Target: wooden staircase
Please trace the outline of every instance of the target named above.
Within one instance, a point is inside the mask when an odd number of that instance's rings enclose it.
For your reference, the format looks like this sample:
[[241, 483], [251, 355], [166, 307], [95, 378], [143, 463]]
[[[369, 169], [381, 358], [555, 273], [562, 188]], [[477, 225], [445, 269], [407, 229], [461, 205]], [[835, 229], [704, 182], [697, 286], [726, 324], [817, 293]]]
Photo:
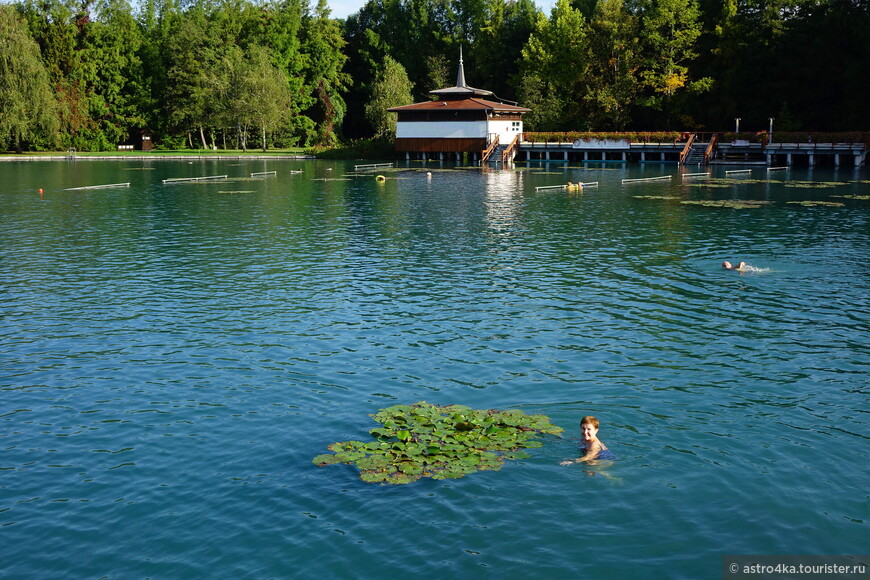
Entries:
[[481, 152], [481, 165], [500, 162], [503, 164], [512, 163], [519, 149], [519, 145], [522, 139], [522, 134], [517, 134], [510, 143], [500, 143], [498, 134], [491, 137], [490, 143], [486, 150]]
[[708, 144], [695, 142], [685, 158], [684, 165], [700, 165], [705, 163], [705, 154]]
[[519, 149], [519, 145], [522, 139], [522, 133], [518, 133], [509, 145], [506, 146], [501, 152], [501, 159], [503, 164], [512, 163]]
[[492, 134], [488, 145], [486, 149], [481, 152], [481, 159], [480, 163], [483, 165], [489, 162], [499, 148], [499, 138], [498, 134]]
[[708, 142], [704, 142], [697, 139], [697, 135], [693, 133], [689, 137], [683, 150], [680, 155], [679, 162], [680, 165], [708, 165], [716, 155], [716, 150], [718, 142], [718, 134], [712, 134]]

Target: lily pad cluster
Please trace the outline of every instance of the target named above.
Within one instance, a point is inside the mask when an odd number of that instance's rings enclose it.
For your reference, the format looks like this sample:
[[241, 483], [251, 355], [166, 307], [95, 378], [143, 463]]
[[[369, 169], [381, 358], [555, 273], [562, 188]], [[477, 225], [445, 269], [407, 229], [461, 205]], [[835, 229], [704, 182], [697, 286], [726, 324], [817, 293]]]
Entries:
[[757, 200], [687, 200], [680, 197], [672, 196], [656, 196], [646, 195], [644, 196], [632, 196], [636, 199], [672, 201], [678, 201], [680, 204], [719, 208], [742, 209], [754, 209], [764, 207], [773, 203], [769, 201]]
[[821, 201], [809, 200], [802, 201], [789, 201], [785, 203], [795, 205], [800, 205], [804, 207], [845, 207], [845, 204], [840, 202]]
[[536, 438], [541, 433], [560, 434], [564, 429], [553, 425], [545, 415], [528, 415], [519, 410], [477, 410], [461, 405], [438, 406], [423, 401], [410, 405], [397, 405], [386, 408], [370, 416], [381, 426], [370, 429], [374, 441], [350, 441], [333, 443], [327, 448], [334, 453], [315, 456], [312, 462], [320, 466], [342, 463], [355, 465], [360, 471], [360, 478], [368, 483], [407, 484], [424, 477], [435, 479], [456, 479], [477, 471], [501, 469], [505, 459], [520, 459], [530, 457], [523, 449], [543, 446]]
[[679, 203], [686, 205], [694, 205], [708, 207], [738, 209], [757, 209], [772, 204], [770, 201], [756, 200], [684, 200]]

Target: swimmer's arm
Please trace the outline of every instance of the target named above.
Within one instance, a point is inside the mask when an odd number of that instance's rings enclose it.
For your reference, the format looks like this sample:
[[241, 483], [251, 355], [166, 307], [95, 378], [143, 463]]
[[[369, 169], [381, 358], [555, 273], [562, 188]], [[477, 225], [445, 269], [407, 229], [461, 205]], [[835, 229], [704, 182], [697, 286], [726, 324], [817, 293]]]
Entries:
[[573, 463], [588, 461], [594, 460], [597, 455], [601, 450], [602, 448], [599, 443], [594, 443], [589, 449], [585, 455], [575, 460], [561, 462], [560, 465], [567, 465]]

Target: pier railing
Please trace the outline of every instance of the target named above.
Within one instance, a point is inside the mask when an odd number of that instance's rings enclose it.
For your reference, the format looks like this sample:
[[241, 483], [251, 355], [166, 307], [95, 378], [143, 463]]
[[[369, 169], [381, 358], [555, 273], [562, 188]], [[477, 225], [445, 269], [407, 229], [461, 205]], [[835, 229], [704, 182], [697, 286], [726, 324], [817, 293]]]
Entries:
[[513, 160], [520, 143], [522, 135], [518, 133], [512, 141], [502, 153], [502, 163], [506, 163]]
[[705, 165], [709, 164], [714, 157], [719, 138], [719, 134], [713, 134], [711, 137], [707, 147], [704, 154], [704, 163]]
[[499, 138], [498, 134], [494, 134], [489, 144], [485, 150], [481, 154], [481, 164], [487, 163], [494, 152], [498, 148], [499, 142]]
[[692, 149], [693, 144], [695, 139], [695, 134], [693, 133], [688, 136], [688, 137], [679, 158], [679, 164], [684, 165]]

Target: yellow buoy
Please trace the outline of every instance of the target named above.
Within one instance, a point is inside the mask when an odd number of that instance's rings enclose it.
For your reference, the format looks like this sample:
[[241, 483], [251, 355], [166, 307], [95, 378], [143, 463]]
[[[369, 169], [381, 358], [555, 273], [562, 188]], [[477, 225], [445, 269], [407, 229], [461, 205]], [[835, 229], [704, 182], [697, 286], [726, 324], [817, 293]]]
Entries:
[[387, 179], [382, 175], [377, 175], [376, 177], [376, 181], [381, 182], [383, 182]]

